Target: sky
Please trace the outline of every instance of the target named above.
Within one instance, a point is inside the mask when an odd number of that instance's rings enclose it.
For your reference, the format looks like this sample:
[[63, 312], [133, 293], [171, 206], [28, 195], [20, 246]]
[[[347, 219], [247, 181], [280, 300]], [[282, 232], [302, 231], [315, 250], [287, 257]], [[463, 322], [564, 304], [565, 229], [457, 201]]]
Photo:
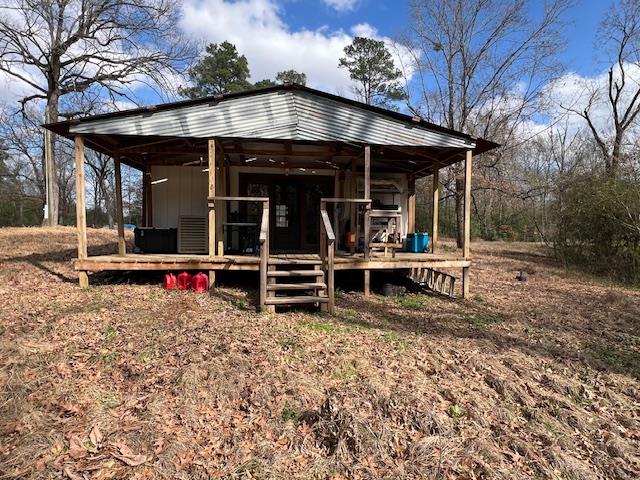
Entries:
[[[400, 0], [185, 0], [184, 29], [202, 39], [216, 42], [228, 39], [237, 45], [240, 51], [248, 57], [254, 80], [271, 77], [279, 70], [291, 68], [306, 72], [312, 86], [341, 93], [348, 88], [349, 83], [346, 71], [337, 69], [337, 60], [353, 35], [364, 34], [391, 42], [406, 29], [409, 16], [408, 2]], [[594, 75], [604, 68], [597, 60], [593, 52], [595, 32], [602, 17], [609, 6], [609, 0], [578, 0], [568, 13], [565, 29], [566, 48], [562, 54], [562, 60], [569, 71], [584, 75]], [[542, 0], [532, 2], [534, 10]]]
[[[267, 78], [274, 78], [277, 72], [291, 68], [306, 73], [309, 86], [345, 96], [352, 96], [352, 84], [346, 71], [338, 68], [338, 60], [343, 54], [343, 48], [357, 35], [372, 37], [383, 40], [392, 47], [395, 40], [406, 29], [410, 15], [408, 1], [400, 0], [182, 0], [183, 18], [178, 27], [191, 36], [205, 43], [217, 43], [227, 40], [235, 44], [240, 52], [247, 57], [254, 82]], [[596, 58], [594, 51], [595, 35], [601, 20], [612, 0], [576, 0], [576, 5], [567, 13], [564, 34], [566, 45], [561, 57], [567, 73], [560, 83], [559, 92], [578, 91], [582, 81], [601, 80], [608, 67]], [[0, 75], [0, 101], [9, 102], [25, 91], [23, 86]], [[141, 104], [161, 103], [163, 99], [144, 86], [134, 92]], [[407, 52], [399, 48], [392, 51], [398, 64], [407, 60]], [[533, 16], [542, 4], [542, 0], [532, 0]], [[134, 105], [125, 101], [118, 104], [120, 108]], [[174, 84], [184, 83], [184, 79], [176, 78]]]

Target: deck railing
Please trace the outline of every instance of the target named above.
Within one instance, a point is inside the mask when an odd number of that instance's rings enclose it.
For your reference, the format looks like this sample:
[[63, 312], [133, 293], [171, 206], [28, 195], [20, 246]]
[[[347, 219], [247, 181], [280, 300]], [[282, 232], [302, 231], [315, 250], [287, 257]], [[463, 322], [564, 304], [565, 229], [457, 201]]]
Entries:
[[[320, 226], [321, 230], [320, 241], [320, 255], [327, 277], [328, 310], [330, 314], [334, 314], [335, 310], [335, 294], [334, 290], [335, 278], [335, 242], [336, 238], [327, 209], [327, 203], [346, 203], [365, 204], [368, 212], [371, 206], [371, 199], [331, 198], [321, 198], [320, 207]], [[368, 251], [369, 247], [368, 242], [365, 242], [365, 258], [369, 257]], [[365, 226], [365, 233], [368, 234], [368, 230]]]
[[[266, 307], [268, 267], [269, 261], [269, 197], [242, 197], [220, 196], [208, 197], [208, 205], [210, 209], [215, 209], [216, 202], [259, 202], [263, 204], [259, 236], [260, 254], [260, 272], [259, 307], [260, 311], [265, 311]], [[216, 225], [213, 226], [216, 230], [218, 237], [218, 255], [222, 256], [224, 253], [224, 241], [222, 233], [222, 218], [216, 217]]]

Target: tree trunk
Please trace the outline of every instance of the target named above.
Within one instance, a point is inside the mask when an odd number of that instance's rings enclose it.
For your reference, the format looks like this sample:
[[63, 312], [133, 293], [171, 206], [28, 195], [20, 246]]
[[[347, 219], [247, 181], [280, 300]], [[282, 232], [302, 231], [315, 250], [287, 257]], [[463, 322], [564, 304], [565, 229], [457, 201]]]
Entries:
[[[55, 164], [55, 134], [49, 130], [45, 130], [44, 138], [45, 176], [47, 207], [47, 219], [42, 223], [51, 226], [57, 226], [59, 222], [59, 189], [56, 165]], [[52, 123], [58, 121], [58, 105], [59, 97], [57, 88], [49, 92], [45, 114], [45, 123]]]

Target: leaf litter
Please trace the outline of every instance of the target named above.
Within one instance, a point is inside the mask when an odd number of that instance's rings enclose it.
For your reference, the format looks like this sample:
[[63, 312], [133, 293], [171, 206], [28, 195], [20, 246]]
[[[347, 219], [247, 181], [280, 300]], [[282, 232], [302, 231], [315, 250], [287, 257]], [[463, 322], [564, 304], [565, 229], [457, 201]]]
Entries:
[[[0, 478], [138, 479], [241, 478], [369, 479], [374, 478], [498, 478], [636, 479], [640, 477], [640, 341], [640, 291], [566, 274], [538, 245], [475, 242], [471, 300], [453, 302], [431, 297], [420, 310], [380, 296], [364, 298], [357, 289], [339, 297], [336, 317], [301, 311], [262, 316], [251, 310], [253, 292], [228, 286], [212, 296], [162, 291], [157, 275], [92, 275], [90, 289], [79, 290], [71, 259], [75, 256], [75, 229], [0, 228]], [[114, 232], [90, 229], [90, 254], [110, 253], [116, 249]], [[526, 283], [513, 280], [519, 270], [531, 272]]]

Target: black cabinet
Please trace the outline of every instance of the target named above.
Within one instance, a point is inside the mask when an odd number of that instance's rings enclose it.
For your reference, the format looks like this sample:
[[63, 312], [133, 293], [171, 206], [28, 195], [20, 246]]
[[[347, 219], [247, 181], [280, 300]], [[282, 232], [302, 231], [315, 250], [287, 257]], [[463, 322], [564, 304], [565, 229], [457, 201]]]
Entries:
[[137, 227], [134, 231], [135, 246], [143, 253], [164, 253], [168, 254], [177, 253], [177, 228], [165, 228], [143, 227]]

